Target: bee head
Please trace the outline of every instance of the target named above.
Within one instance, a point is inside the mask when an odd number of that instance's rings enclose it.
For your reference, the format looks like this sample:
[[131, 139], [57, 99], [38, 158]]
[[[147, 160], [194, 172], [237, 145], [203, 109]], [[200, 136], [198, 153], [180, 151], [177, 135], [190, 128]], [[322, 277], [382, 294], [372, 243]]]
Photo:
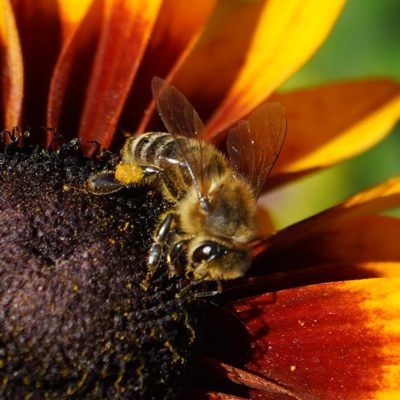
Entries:
[[191, 263], [193, 277], [198, 280], [224, 280], [237, 278], [243, 276], [250, 266], [251, 259], [248, 249], [239, 248], [241, 249], [227, 247], [225, 244], [211, 240], [195, 240], [189, 250], [189, 256]]
[[255, 222], [256, 200], [250, 188], [248, 183], [227, 174], [212, 181], [207, 196], [207, 207], [202, 207], [199, 197], [195, 190], [190, 191], [179, 205], [181, 228], [191, 238], [185, 252], [187, 259], [188, 271], [196, 280], [224, 280], [237, 278], [243, 276], [250, 266], [251, 260], [248, 244], [255, 236]]

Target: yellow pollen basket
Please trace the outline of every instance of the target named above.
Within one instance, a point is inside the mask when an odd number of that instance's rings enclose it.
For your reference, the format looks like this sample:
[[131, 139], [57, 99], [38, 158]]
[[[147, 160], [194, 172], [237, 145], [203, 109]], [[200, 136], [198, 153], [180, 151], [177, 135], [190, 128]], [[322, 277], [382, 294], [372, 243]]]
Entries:
[[119, 163], [116, 168], [115, 173], [115, 178], [119, 181], [125, 184], [132, 184], [140, 182], [143, 177], [143, 172], [142, 168], [132, 163]]

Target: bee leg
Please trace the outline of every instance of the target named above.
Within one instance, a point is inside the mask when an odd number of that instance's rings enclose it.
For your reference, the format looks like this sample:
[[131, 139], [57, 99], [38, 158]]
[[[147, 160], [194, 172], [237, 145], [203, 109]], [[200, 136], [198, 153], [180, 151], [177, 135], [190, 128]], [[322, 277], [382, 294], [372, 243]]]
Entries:
[[171, 231], [171, 227], [175, 217], [175, 214], [171, 213], [168, 213], [163, 220], [161, 224], [156, 233], [154, 242], [150, 248], [147, 263], [148, 270], [145, 278], [142, 283], [142, 287], [147, 290], [150, 281], [161, 260], [164, 246], [167, 241]]
[[[85, 190], [93, 194], [101, 195], [110, 194], [118, 191], [127, 186], [128, 184], [119, 180], [115, 177], [115, 170], [110, 170], [108, 171], [103, 171], [99, 173], [93, 175], [87, 180]], [[158, 168], [150, 166], [139, 167], [143, 169], [143, 177], [147, 177], [152, 176], [161, 172], [162, 171]]]
[[[212, 297], [222, 293], [222, 286], [221, 281], [213, 281], [216, 285], [216, 290], [210, 290], [206, 285], [210, 282], [196, 280], [192, 280], [179, 292], [178, 297], [182, 297], [186, 296], [191, 291], [195, 292], [193, 293], [194, 298], [199, 298]], [[196, 289], [196, 287], [200, 287], [202, 289]]]
[[116, 180], [126, 185], [130, 185], [141, 184], [142, 180], [146, 180], [151, 181], [151, 179], [164, 171], [162, 169], [154, 166], [140, 165], [135, 162], [128, 162], [122, 161], [115, 167], [115, 176]]
[[148, 177], [157, 175], [163, 172], [164, 171], [160, 168], [152, 166], [143, 166], [143, 172], [145, 177]]
[[98, 195], [105, 195], [110, 194], [116, 192], [120, 190], [126, 186], [115, 178], [114, 171], [110, 170], [108, 171], [102, 171], [93, 175], [89, 177], [85, 184], [82, 186], [64, 185], [64, 190], [72, 189], [81, 191], [87, 193]]
[[223, 290], [221, 281], [217, 280], [218, 281], [215, 281], [216, 286], [215, 290], [206, 290], [200, 291], [195, 293], [194, 297], [197, 298], [211, 297], [222, 293]]
[[91, 176], [87, 181], [86, 185], [89, 192], [95, 194], [101, 195], [102, 194], [108, 194], [116, 192], [120, 190], [126, 186], [115, 178], [115, 174], [113, 170], [108, 171], [103, 171]]
[[153, 243], [149, 251], [149, 253], [147, 261], [147, 265], [149, 269], [149, 273], [157, 268], [161, 259], [162, 255], [162, 251], [163, 247], [160, 243]]
[[168, 263], [170, 267], [170, 272], [172, 276], [172, 274], [183, 275], [185, 268], [187, 264], [186, 253], [185, 251], [187, 247], [189, 240], [180, 240], [173, 245], [171, 250], [168, 255]]

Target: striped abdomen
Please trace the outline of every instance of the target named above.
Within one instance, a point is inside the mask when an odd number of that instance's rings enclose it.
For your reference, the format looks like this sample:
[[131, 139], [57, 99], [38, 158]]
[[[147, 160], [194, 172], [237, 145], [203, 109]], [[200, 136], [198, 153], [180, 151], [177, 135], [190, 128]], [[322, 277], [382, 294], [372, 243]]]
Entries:
[[[172, 197], [177, 200], [183, 197], [186, 193], [188, 189], [194, 185], [191, 175], [186, 165], [185, 160], [182, 154], [182, 149], [184, 149], [185, 157], [191, 161], [191, 167], [196, 178], [200, 178], [201, 170], [206, 171], [209, 179], [224, 172], [226, 163], [222, 155], [210, 144], [204, 142], [202, 165], [200, 165], [199, 144], [196, 139], [180, 138], [175, 139], [171, 134], [158, 132], [148, 132], [127, 140], [122, 153], [123, 161], [127, 163], [132, 162], [141, 166], [156, 166], [164, 171], [162, 178], [164, 185]], [[179, 141], [183, 141], [180, 147]]]

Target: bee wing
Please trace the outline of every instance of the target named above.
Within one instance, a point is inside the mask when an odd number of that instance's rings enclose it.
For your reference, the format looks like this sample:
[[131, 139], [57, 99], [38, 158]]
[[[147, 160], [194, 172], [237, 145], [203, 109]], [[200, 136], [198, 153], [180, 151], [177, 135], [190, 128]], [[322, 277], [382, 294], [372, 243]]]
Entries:
[[279, 102], [271, 102], [269, 103], [264, 103], [251, 113], [248, 119], [240, 121], [230, 130], [227, 140], [227, 149], [231, 166], [240, 175], [244, 176], [252, 186], [256, 196], [258, 196], [266, 179], [274, 164], [281, 150], [286, 132], [287, 125], [285, 109]]
[[182, 158], [191, 176], [200, 198], [206, 197], [205, 178], [206, 171], [204, 170], [203, 157], [203, 147], [204, 143], [201, 139], [203, 133], [205, 129], [204, 125], [199, 116], [191, 104], [181, 92], [169, 83], [158, 77], [152, 78], [152, 90], [154, 99], [160, 116], [169, 133], [175, 138], [180, 150]]

